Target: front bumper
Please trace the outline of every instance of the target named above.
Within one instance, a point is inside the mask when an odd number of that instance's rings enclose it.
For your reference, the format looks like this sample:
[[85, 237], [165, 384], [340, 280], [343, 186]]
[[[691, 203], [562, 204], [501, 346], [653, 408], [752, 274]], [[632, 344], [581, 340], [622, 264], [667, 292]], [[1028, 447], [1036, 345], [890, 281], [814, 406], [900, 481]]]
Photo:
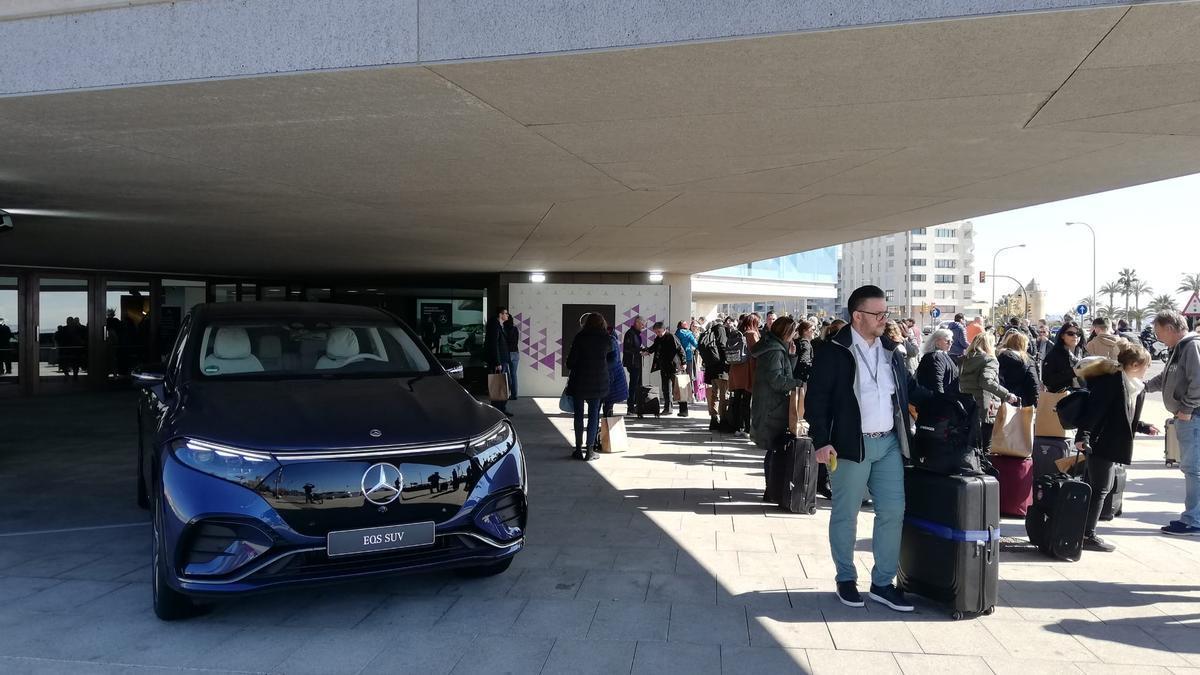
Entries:
[[[326, 532], [298, 531], [294, 512], [286, 519], [273, 505], [279, 495], [254, 490], [190, 469], [165, 452], [162, 459], [163, 523], [168, 584], [181, 592], [196, 596], [221, 596], [379, 576], [491, 565], [513, 557], [523, 548], [527, 509], [525, 498], [525, 468], [520, 446], [518, 442], [467, 487], [456, 512], [436, 521], [433, 545], [388, 551], [332, 557], [326, 554]], [[219, 554], [236, 565], [218, 564], [197, 551], [222, 551], [251, 552], [240, 555]], [[497, 528], [498, 513], [520, 526]], [[423, 513], [412, 520], [425, 520]], [[339, 528], [347, 522], [339, 517]]]

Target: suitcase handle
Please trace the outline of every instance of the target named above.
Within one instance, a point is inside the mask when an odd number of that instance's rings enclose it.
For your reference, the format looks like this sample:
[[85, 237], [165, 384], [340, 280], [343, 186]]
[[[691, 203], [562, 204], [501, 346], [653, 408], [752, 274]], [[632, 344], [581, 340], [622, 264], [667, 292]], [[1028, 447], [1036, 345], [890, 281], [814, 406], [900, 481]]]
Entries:
[[[991, 546], [985, 546], [985, 562], [990, 565], [993, 561], [993, 550]], [[997, 541], [999, 538], [998, 532], [993, 535], [993, 527], [989, 525], [988, 529], [989, 537], [989, 541]]]

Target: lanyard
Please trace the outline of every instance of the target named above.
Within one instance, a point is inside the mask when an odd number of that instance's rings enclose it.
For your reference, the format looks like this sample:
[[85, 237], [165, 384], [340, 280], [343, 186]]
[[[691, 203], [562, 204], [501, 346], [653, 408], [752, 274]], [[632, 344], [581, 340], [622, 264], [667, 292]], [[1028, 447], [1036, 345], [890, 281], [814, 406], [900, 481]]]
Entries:
[[[864, 353], [859, 345], [855, 344], [854, 347], [871, 377], [874, 383], [878, 386], [878, 374], [879, 368], [878, 351], [876, 354], [874, 370], [870, 367], [867, 356]], [[882, 348], [880, 348], [879, 352], [882, 352]]]

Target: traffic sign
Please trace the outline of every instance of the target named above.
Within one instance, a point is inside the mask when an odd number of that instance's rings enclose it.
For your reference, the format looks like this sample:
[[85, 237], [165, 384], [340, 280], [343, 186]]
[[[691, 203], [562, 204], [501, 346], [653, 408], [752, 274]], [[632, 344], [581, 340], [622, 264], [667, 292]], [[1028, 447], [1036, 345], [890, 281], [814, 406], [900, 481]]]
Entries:
[[931, 309], [930, 313], [931, 317], [935, 319], [939, 318], [941, 314], [941, 310], [935, 306]]
[[1075, 309], [1076, 313], [1081, 316], [1082, 316], [1088, 313], [1088, 305], [1084, 304], [1079, 304]]
[[1200, 293], [1195, 293], [1195, 291], [1185, 306], [1182, 314], [1191, 317], [1200, 317]]

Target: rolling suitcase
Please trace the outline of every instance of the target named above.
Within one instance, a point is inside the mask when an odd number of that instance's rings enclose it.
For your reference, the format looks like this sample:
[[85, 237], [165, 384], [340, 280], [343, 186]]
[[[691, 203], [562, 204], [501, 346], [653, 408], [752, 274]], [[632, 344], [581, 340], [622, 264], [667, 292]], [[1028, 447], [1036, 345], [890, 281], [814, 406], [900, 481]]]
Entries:
[[910, 467], [905, 474], [906, 507], [897, 579], [900, 589], [950, 605], [956, 621], [967, 614], [992, 614], [996, 603], [998, 587], [1000, 528], [1000, 486], [994, 478], [984, 475], [945, 475]]
[[1055, 464], [1057, 460], [1065, 458], [1074, 452], [1071, 441], [1067, 438], [1038, 436], [1034, 440], [1032, 457], [1033, 463], [1033, 480], [1045, 475], [1050, 475], [1058, 473], [1058, 469]]
[[639, 389], [634, 413], [639, 417], [649, 414], [659, 417], [661, 416], [661, 403], [658, 397], [652, 396], [653, 387], [647, 386], [641, 386]]
[[1105, 521], [1111, 521], [1116, 517], [1120, 517], [1123, 512], [1123, 493], [1125, 489], [1127, 481], [1127, 471], [1124, 465], [1114, 464], [1115, 475], [1114, 484], [1111, 491], [1106, 497], [1100, 516], [1100, 520]]
[[1164, 458], [1166, 466], [1175, 466], [1179, 463], [1181, 454], [1176, 429], [1174, 418], [1169, 418], [1164, 425], [1165, 447], [1164, 454]]
[[1044, 555], [1067, 561], [1078, 561], [1081, 555], [1082, 544], [1091, 494], [1091, 487], [1081, 480], [1060, 473], [1039, 477], [1035, 482], [1032, 503], [1026, 517], [1026, 529], [1030, 542], [1038, 547]]
[[774, 444], [772, 448], [767, 454], [765, 462], [767, 488], [764, 497], [765, 501], [776, 503], [782, 508], [793, 513], [812, 514], [816, 512], [817, 466], [815, 451], [811, 439], [807, 437], [798, 437], [786, 432], [780, 441]]
[[1033, 462], [1031, 458], [996, 455], [988, 457], [998, 473], [997, 477], [1000, 487], [1000, 513], [1005, 516], [1024, 517], [1032, 501], [1033, 475]]

